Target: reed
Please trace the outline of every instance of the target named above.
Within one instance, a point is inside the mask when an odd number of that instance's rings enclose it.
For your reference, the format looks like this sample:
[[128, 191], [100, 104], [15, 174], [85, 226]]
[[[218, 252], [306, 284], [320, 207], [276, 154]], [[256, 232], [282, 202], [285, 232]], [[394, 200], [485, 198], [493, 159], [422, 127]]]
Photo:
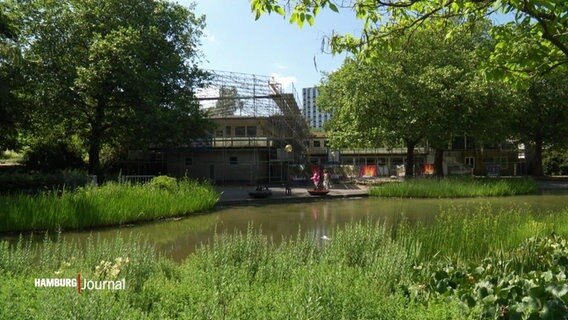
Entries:
[[[478, 281], [464, 265], [485, 266], [481, 272], [496, 278], [506, 276], [512, 271], [501, 266], [520, 265], [518, 277], [531, 277], [535, 272], [522, 272], [523, 266], [542, 268], [542, 262], [539, 257], [551, 248], [562, 248], [548, 255], [558, 260], [565, 255], [565, 239], [560, 242], [524, 241], [529, 237], [549, 234], [568, 235], [568, 209], [559, 212], [536, 214], [519, 209], [496, 211], [484, 206], [466, 213], [461, 207], [451, 208], [441, 214], [435, 224], [421, 226], [403, 225], [395, 227], [367, 222], [353, 223], [330, 230], [326, 239], [317, 233], [308, 233], [276, 243], [252, 226], [245, 232], [217, 234], [211, 244], [204, 245], [179, 266], [158, 255], [140, 239], [90, 240], [83, 247], [60, 239], [54, 242], [48, 239], [38, 246], [23, 239], [13, 246], [0, 241], [0, 281], [7, 290], [0, 290], [0, 316], [6, 318], [60, 318], [88, 318], [93, 314], [125, 318], [250, 319], [476, 319], [488, 317], [483, 308], [488, 307], [498, 311], [500, 305], [469, 293], [482, 285], [489, 285], [488, 280], [466, 286], [468, 280]], [[89, 277], [112, 277], [114, 273], [100, 273], [109, 264], [112, 271], [117, 268], [128, 283], [126, 290], [117, 292], [91, 291], [78, 295], [74, 290], [66, 288], [34, 288], [30, 283], [34, 277], [74, 277], [79, 270]], [[476, 308], [464, 306], [464, 294], [477, 300]], [[515, 297], [498, 302], [513, 304]], [[556, 260], [549, 260], [546, 266], [557, 266]], [[550, 284], [538, 278], [543, 289]], [[448, 283], [455, 280], [454, 288], [448, 287]]]
[[554, 234], [568, 237], [568, 207], [557, 212], [539, 213], [530, 212], [527, 208], [519, 207], [515, 209], [495, 209], [487, 205], [481, 205], [477, 208], [471, 210], [461, 206], [450, 208], [437, 215], [435, 223], [428, 225], [400, 226], [397, 235], [400, 239], [413, 239], [419, 243], [421, 248], [420, 261], [434, 260], [438, 257], [448, 258], [458, 261], [469, 261], [482, 259], [489, 254], [506, 253], [519, 245], [524, 240], [530, 237]]
[[115, 225], [192, 214], [209, 210], [214, 207], [218, 199], [219, 195], [211, 186], [187, 180], [183, 180], [177, 183], [175, 188], [162, 188], [151, 184], [145, 185], [136, 185], [109, 183], [102, 186], [89, 186], [69, 191], [51, 191], [35, 195], [17, 194], [0, 196], [0, 232], [14, 232], [34, 230], [52, 230], [88, 228]]
[[518, 195], [533, 194], [537, 193], [538, 189], [536, 182], [530, 179], [520, 178], [501, 179], [485, 178], [444, 178], [442, 179], [413, 179], [398, 183], [387, 183], [377, 187], [371, 188], [370, 195], [378, 197], [427, 198], [446, 198], [479, 197], [507, 196]]

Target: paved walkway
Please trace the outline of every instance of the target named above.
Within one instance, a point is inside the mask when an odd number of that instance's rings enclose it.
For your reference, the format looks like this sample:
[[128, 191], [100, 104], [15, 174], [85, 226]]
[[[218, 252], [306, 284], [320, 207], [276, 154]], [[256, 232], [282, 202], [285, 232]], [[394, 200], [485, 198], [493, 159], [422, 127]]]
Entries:
[[326, 196], [312, 196], [307, 191], [309, 187], [303, 186], [299, 187], [293, 186], [291, 195], [286, 195], [285, 190], [283, 186], [268, 186], [272, 192], [272, 196], [261, 199], [255, 199], [250, 197], [247, 193], [255, 190], [255, 186], [219, 186], [215, 188], [222, 194], [217, 205], [251, 205], [271, 203], [277, 203], [309, 201], [335, 198], [358, 197], [368, 197], [368, 187], [351, 184], [336, 183]]

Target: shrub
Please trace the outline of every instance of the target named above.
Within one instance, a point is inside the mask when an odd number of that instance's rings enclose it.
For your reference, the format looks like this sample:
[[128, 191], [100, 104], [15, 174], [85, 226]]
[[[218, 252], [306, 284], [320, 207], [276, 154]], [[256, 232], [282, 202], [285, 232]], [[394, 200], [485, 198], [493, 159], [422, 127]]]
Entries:
[[43, 142], [33, 146], [30, 151], [26, 152], [24, 159], [24, 163], [26, 167], [32, 170], [35, 170], [47, 172], [52, 172], [67, 169], [78, 169], [84, 167], [84, 163], [80, 153], [72, 149], [71, 146], [63, 142], [53, 142]]
[[178, 184], [176, 178], [171, 177], [163, 175], [159, 176], [153, 177], [149, 184], [150, 186], [154, 188], [161, 189], [169, 191], [174, 191], [178, 190]]

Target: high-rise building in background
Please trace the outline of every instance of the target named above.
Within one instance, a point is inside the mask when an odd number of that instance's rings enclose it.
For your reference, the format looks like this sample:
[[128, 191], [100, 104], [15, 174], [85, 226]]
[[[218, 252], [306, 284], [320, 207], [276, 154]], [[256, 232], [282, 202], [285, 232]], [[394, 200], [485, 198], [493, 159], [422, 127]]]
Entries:
[[302, 88], [303, 102], [303, 108], [302, 112], [308, 123], [311, 128], [323, 128], [323, 124], [332, 117], [331, 113], [319, 111], [316, 106], [316, 99], [318, 95], [318, 87], [313, 87], [309, 88]]

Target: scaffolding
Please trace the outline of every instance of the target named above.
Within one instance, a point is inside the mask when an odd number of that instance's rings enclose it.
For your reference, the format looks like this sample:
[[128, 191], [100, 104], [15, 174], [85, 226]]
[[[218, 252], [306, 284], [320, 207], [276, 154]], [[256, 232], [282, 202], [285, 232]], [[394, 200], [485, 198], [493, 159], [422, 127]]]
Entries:
[[[199, 141], [209, 147], [210, 152], [215, 152], [218, 156], [214, 159], [195, 164], [193, 169], [215, 171], [223, 174], [211, 174], [211, 178], [220, 183], [227, 183], [235, 179], [227, 178], [229, 170], [247, 171], [250, 179], [246, 179], [249, 183], [269, 182], [285, 182], [292, 176], [301, 174], [291, 171], [290, 167], [301, 167], [306, 164], [307, 149], [304, 142], [309, 138], [309, 129], [306, 121], [302, 114], [298, 94], [292, 83], [286, 93], [281, 83], [273, 77], [250, 74], [211, 70], [207, 70], [210, 76], [207, 85], [195, 94], [202, 107], [213, 121], [221, 122], [225, 119], [259, 119], [258, 123], [262, 123], [262, 134], [259, 136], [255, 134], [251, 136], [247, 132], [244, 136], [211, 134], [206, 142]], [[239, 153], [253, 153], [258, 160], [235, 164], [231, 162], [229, 154]]]

